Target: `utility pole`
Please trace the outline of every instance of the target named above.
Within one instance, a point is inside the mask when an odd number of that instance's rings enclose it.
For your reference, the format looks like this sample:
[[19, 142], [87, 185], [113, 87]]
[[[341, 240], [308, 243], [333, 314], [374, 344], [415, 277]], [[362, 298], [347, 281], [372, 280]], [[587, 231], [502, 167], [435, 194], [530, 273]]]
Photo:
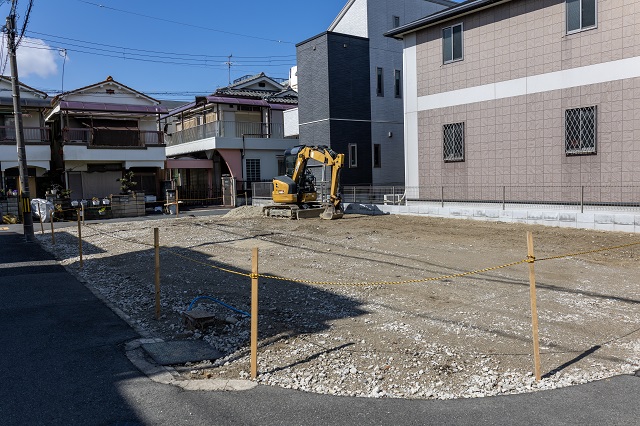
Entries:
[[24, 140], [23, 122], [22, 118], [16, 52], [16, 10], [17, 0], [12, 0], [12, 5], [10, 14], [6, 19], [6, 27], [8, 43], [8, 51], [10, 58], [13, 101], [15, 121], [17, 150], [19, 171], [20, 187], [19, 199], [23, 218], [23, 232], [27, 242], [34, 242], [35, 238], [31, 210], [31, 201], [29, 188], [26, 150]]
[[231, 85], [230, 73], [231, 67], [233, 64], [233, 62], [231, 62], [232, 54], [231, 54], [229, 55], [228, 56], [228, 61], [225, 63], [228, 67], [228, 84]]

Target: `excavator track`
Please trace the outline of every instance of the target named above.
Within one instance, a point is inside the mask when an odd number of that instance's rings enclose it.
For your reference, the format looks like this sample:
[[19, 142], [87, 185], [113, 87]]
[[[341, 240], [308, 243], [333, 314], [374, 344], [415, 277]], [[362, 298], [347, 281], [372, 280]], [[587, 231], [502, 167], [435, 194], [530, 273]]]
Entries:
[[328, 219], [337, 219], [343, 217], [343, 212], [332, 205], [314, 204], [301, 207], [297, 205], [285, 204], [283, 205], [269, 205], [263, 207], [263, 216], [267, 217], [289, 219], [319, 218]]

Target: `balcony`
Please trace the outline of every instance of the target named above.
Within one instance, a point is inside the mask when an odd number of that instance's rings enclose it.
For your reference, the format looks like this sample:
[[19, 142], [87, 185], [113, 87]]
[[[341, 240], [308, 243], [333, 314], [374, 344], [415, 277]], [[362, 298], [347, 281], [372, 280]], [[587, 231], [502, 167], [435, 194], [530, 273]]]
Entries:
[[[30, 144], [43, 144], [50, 145], [50, 128], [46, 127], [23, 127], [24, 141]], [[16, 132], [14, 126], [0, 126], [0, 143], [4, 143], [16, 144]]]
[[246, 122], [224, 121], [215, 121], [183, 130], [170, 135], [166, 135], [166, 142], [167, 146], [173, 146], [205, 139], [214, 138], [242, 138], [243, 135], [250, 138], [261, 138], [284, 139], [284, 125], [280, 123]]
[[143, 148], [149, 146], [161, 146], [164, 144], [163, 133], [159, 131], [145, 131], [129, 128], [99, 127], [92, 128], [65, 128], [63, 131], [63, 138], [65, 145], [85, 145], [89, 147], [130, 148]]

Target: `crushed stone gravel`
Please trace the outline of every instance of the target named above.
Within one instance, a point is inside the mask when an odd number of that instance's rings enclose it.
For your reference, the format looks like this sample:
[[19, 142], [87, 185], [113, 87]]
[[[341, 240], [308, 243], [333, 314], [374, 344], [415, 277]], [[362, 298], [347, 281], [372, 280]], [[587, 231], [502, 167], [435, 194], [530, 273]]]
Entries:
[[[56, 255], [64, 266], [130, 317], [135, 325], [164, 340], [202, 339], [226, 355], [222, 359], [174, 366], [185, 378], [206, 380], [214, 378], [249, 379], [250, 319], [205, 297], [194, 306], [213, 317], [203, 329], [190, 329], [183, 314], [195, 297], [207, 295], [244, 312], [250, 312], [251, 248], [259, 247], [260, 283], [259, 383], [317, 393], [379, 398], [453, 399], [520, 393], [574, 385], [621, 374], [634, 374], [640, 367], [640, 305], [637, 269], [640, 246], [535, 263], [543, 379], [537, 383], [533, 375], [528, 265], [524, 264], [462, 277], [449, 275], [517, 261], [526, 258], [526, 230], [534, 233], [537, 258], [633, 243], [639, 236], [630, 234], [412, 216], [370, 216], [348, 215], [339, 220], [304, 219], [300, 221], [264, 218], [260, 208], [247, 206], [234, 209], [224, 216], [165, 218], [147, 221], [88, 223], [83, 228], [84, 268], [79, 268], [76, 227], [58, 229], [54, 247], [48, 234], [38, 235], [39, 243]], [[153, 228], [160, 229], [161, 257], [161, 319], [155, 320]], [[441, 277], [442, 279], [402, 284], [406, 280]], [[394, 284], [369, 285], [380, 281]]]

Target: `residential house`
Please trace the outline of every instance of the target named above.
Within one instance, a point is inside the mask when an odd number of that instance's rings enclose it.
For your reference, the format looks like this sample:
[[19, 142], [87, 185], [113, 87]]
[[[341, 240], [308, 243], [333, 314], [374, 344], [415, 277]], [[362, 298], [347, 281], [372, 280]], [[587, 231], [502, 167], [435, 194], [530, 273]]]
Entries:
[[346, 155], [346, 166], [342, 172], [342, 184], [386, 185], [403, 184], [404, 178], [403, 131], [402, 42], [382, 36], [386, 31], [455, 4], [449, 1], [437, 0], [349, 0], [327, 30], [297, 45], [297, 74], [300, 101], [298, 112], [300, 142], [310, 145], [326, 145]]
[[297, 105], [297, 93], [288, 86], [262, 73], [238, 79], [227, 87], [220, 88], [210, 95], [196, 97], [194, 101], [161, 117], [166, 139], [167, 167], [170, 171], [171, 177], [177, 184], [182, 198], [201, 199], [213, 199], [221, 196], [223, 175], [239, 182], [240, 190], [250, 190], [250, 182], [271, 181], [273, 177], [283, 173], [283, 155], [285, 150], [299, 143], [296, 138], [285, 138], [283, 112]]
[[[50, 129], [45, 125], [44, 112], [50, 105], [47, 94], [21, 83], [19, 85], [23, 123], [24, 140], [29, 182], [29, 188], [32, 198], [38, 195], [43, 195], [47, 189], [46, 178], [47, 172], [50, 168], [51, 155], [50, 142]], [[18, 190], [20, 185], [14, 112], [12, 92], [12, 83], [10, 77], [0, 76], [0, 187], [3, 191]]]
[[446, 198], [548, 202], [589, 202], [602, 204], [638, 202], [640, 178], [640, 11], [635, 2], [619, 0], [576, 0], [510, 1], [472, 0], [400, 26], [385, 35], [404, 40], [406, 185], [413, 189], [409, 199], [423, 200]]
[[54, 131], [52, 171], [61, 175], [74, 200], [108, 196], [121, 193], [119, 180], [125, 173], [133, 172], [136, 185], [133, 189], [161, 197], [161, 186], [164, 179], [165, 149], [162, 131], [158, 130], [158, 118], [168, 111], [159, 101], [116, 81], [110, 76], [106, 80], [56, 96], [46, 117]]

